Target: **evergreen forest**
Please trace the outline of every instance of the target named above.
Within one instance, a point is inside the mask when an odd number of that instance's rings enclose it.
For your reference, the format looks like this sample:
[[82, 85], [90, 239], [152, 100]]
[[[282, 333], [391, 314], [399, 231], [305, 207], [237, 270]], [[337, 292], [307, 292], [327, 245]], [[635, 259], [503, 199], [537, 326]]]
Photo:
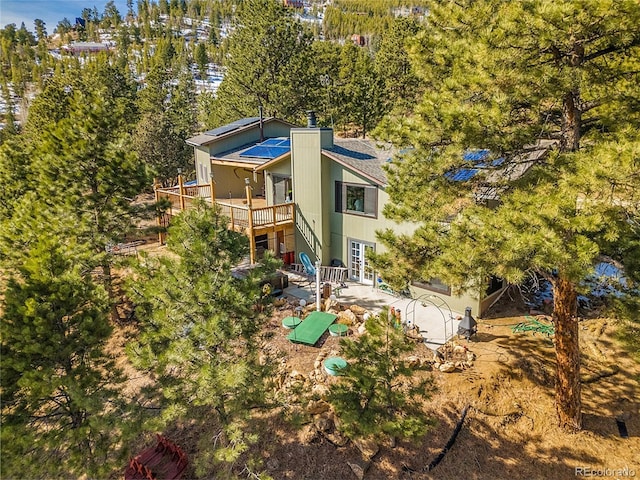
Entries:
[[[454, 409], [429, 402], [438, 397], [437, 368], [414, 362], [421, 342], [409, 341], [387, 308], [362, 318], [362, 332], [335, 343], [353, 367], [327, 388], [306, 391], [299, 374], [272, 348], [274, 316], [282, 309], [263, 283], [283, 264], [269, 251], [247, 275], [238, 276], [234, 268], [249, 255], [249, 239], [232, 229], [219, 207], [199, 202], [172, 220], [161, 254], [116, 255], [114, 246], [168, 232], [156, 220], [168, 205], [152, 200], [153, 185], [170, 186], [195, 176], [194, 151], [185, 140], [199, 133], [260, 112], [303, 127], [309, 110], [338, 136], [368, 139], [394, 146], [398, 153], [387, 165], [385, 217], [417, 226], [411, 233], [389, 230], [375, 232], [381, 248], [367, 257], [388, 285], [399, 292], [418, 279], [440, 279], [455, 291], [481, 291], [489, 278], [504, 279], [516, 293], [532, 278], [550, 283], [553, 294], [549, 316], [555, 337], [539, 339], [547, 357], [533, 366], [546, 373], [511, 362], [512, 373], [491, 375], [491, 388], [455, 397], [475, 414], [474, 436], [461, 437], [476, 460], [445, 478], [472, 477], [495, 449], [490, 441], [526, 418], [523, 398], [508, 393], [508, 408], [495, 414], [480, 401], [528, 375], [547, 388], [553, 410], [548, 423], [516, 434], [518, 447], [545, 444], [545, 428], [574, 443], [612, 442], [613, 433], [594, 433], [593, 401], [582, 401], [596, 380], [585, 381], [583, 335], [585, 281], [604, 258], [624, 271], [625, 279], [595, 312], [616, 328], [615, 341], [624, 346], [624, 361], [640, 363], [640, 4], [635, 0], [521, 0], [341, 0], [307, 3], [300, 9], [275, 0], [128, 0], [125, 12], [109, 1], [103, 11], [83, 7], [76, 23], [4, 25], [0, 30], [0, 404], [0, 478], [119, 478], [130, 460], [161, 431], [188, 441], [190, 478], [345, 478], [353, 473], [360, 478], [430, 478], [429, 467], [412, 465], [411, 458], [440, 450], [456, 421], [442, 421]], [[284, 461], [286, 451], [304, 445], [366, 461], [325, 471], [320, 458], [303, 473]], [[628, 373], [619, 383], [638, 394], [640, 374]], [[73, 51], [81, 41], [107, 45], [96, 52]], [[543, 451], [544, 469], [552, 469], [556, 452]], [[467, 386], [483, 377], [465, 371], [461, 383]], [[489, 152], [482, 165], [467, 154]], [[479, 469], [475, 478], [494, 478], [492, 471]], [[335, 414], [330, 423], [308, 412]], [[625, 418], [631, 429], [640, 425], [637, 415]], [[640, 394], [623, 400], [637, 409]], [[490, 417], [499, 417], [500, 427], [492, 431]], [[273, 433], [284, 425], [291, 438]], [[510, 353], [507, 339], [499, 355]]]

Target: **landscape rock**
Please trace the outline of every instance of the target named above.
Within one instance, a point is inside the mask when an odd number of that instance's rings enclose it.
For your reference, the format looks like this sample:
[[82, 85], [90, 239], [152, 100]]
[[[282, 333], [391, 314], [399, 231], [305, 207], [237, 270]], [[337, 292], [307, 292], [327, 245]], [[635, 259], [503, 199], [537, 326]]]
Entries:
[[315, 384], [312, 388], [311, 392], [313, 393], [311, 394], [318, 395], [321, 399], [326, 399], [328, 392], [329, 394], [329, 389], [326, 385], [320, 384]]
[[266, 462], [266, 466], [268, 470], [276, 470], [278, 469], [280, 464], [276, 458], [271, 458]]
[[456, 354], [460, 355], [462, 354], [466, 354], [467, 350], [467, 348], [463, 346], [459, 345], [455, 345], [453, 349], [453, 353]]
[[344, 310], [346, 311], [339, 312], [337, 321], [338, 323], [342, 323], [348, 325], [353, 325], [358, 322], [357, 321], [356, 315], [350, 310]]
[[366, 328], [364, 323], [358, 327], [357, 330], [358, 334], [362, 335], [363, 334], [366, 332]]
[[349, 441], [348, 438], [344, 437], [344, 436], [337, 432], [332, 432], [328, 433], [325, 433], [324, 436], [329, 442], [338, 447], [341, 447], [346, 446]]
[[304, 445], [308, 445], [314, 442], [318, 437], [318, 432], [316, 428], [312, 425], [308, 424], [309, 425], [305, 425], [299, 430], [298, 435], [300, 443]]
[[379, 452], [380, 448], [378, 444], [374, 440], [370, 439], [357, 439], [359, 440], [354, 440], [354, 444], [362, 454], [366, 460], [370, 460]]
[[468, 362], [472, 362], [476, 359], [476, 355], [472, 352], [468, 351], [466, 355], [467, 361]]
[[454, 372], [456, 369], [455, 363], [451, 362], [445, 362], [438, 367], [441, 372], [448, 373]]
[[421, 362], [420, 358], [414, 355], [413, 355], [406, 358], [406, 362], [409, 368], [420, 368], [421, 366]]
[[370, 465], [370, 462], [366, 462], [362, 464], [357, 463], [353, 462], [347, 462], [347, 463], [355, 475], [358, 480], [363, 480], [368, 469]]
[[357, 305], [351, 305], [348, 309], [356, 315], [363, 316], [367, 311], [365, 308]]
[[323, 432], [328, 432], [332, 430], [334, 426], [334, 422], [333, 421], [332, 416], [325, 413], [315, 418], [314, 419], [314, 424], [318, 431]]

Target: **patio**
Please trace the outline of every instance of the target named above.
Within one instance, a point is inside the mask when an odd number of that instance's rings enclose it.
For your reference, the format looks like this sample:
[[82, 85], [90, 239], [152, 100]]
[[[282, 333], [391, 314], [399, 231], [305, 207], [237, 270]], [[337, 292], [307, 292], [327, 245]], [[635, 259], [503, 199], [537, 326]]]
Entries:
[[[456, 335], [459, 321], [463, 316], [462, 312], [451, 311], [440, 297], [433, 295], [427, 298], [414, 299], [395, 296], [372, 286], [347, 281], [344, 288], [332, 288], [338, 302], [342, 304], [360, 306], [375, 314], [379, 313], [385, 306], [401, 311], [402, 319], [409, 326], [417, 325], [426, 345], [434, 350]], [[289, 275], [289, 287], [284, 290], [284, 295], [290, 298], [304, 299], [308, 304], [315, 303], [315, 282], [311, 282], [288, 271], [282, 271]]]

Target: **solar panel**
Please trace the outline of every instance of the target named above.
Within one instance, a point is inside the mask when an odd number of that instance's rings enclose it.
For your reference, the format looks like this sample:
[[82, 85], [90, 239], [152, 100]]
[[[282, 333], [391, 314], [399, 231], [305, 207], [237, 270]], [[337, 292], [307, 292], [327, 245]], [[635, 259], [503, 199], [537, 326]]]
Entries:
[[469, 161], [478, 162], [485, 159], [489, 154], [489, 150], [487, 149], [482, 149], [480, 150], [473, 150], [465, 152], [463, 156], [464, 160]]
[[217, 136], [225, 134], [235, 130], [241, 127], [246, 126], [259, 121], [260, 117], [249, 117], [247, 118], [241, 119], [231, 123], [205, 132], [206, 135], [213, 136]]
[[239, 128], [239, 126], [232, 124], [228, 124], [205, 132], [206, 135], [213, 136], [217, 136], [230, 132]]
[[269, 139], [268, 139], [259, 144], [259, 145], [264, 146], [275, 146], [279, 144], [282, 140], [279, 138], [271, 138]]
[[257, 145], [250, 148], [240, 154], [240, 157], [248, 157], [266, 159], [270, 160], [281, 156], [289, 152], [291, 147], [271, 146]]
[[445, 177], [450, 180], [455, 181], [465, 181], [470, 179], [478, 173], [478, 169], [471, 169], [463, 168], [453, 172], [449, 172], [445, 173]]
[[259, 145], [264, 146], [273, 146], [290, 147], [290, 139], [287, 137], [277, 137], [273, 138], [270, 138], [266, 140], [259, 144]]

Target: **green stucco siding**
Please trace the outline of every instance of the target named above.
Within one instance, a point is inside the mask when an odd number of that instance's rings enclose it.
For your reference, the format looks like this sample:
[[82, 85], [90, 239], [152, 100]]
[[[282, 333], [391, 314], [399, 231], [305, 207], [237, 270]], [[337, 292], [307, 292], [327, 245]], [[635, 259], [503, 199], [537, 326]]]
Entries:
[[322, 169], [321, 154], [321, 142], [320, 129], [291, 129], [292, 176], [294, 188], [293, 199], [296, 205], [296, 251], [306, 251], [314, 261], [317, 257], [324, 263], [329, 257], [328, 242], [323, 230], [329, 226], [323, 224], [323, 217], [327, 217], [323, 210], [323, 196], [327, 194], [323, 190], [323, 170], [326, 176], [327, 168]]

